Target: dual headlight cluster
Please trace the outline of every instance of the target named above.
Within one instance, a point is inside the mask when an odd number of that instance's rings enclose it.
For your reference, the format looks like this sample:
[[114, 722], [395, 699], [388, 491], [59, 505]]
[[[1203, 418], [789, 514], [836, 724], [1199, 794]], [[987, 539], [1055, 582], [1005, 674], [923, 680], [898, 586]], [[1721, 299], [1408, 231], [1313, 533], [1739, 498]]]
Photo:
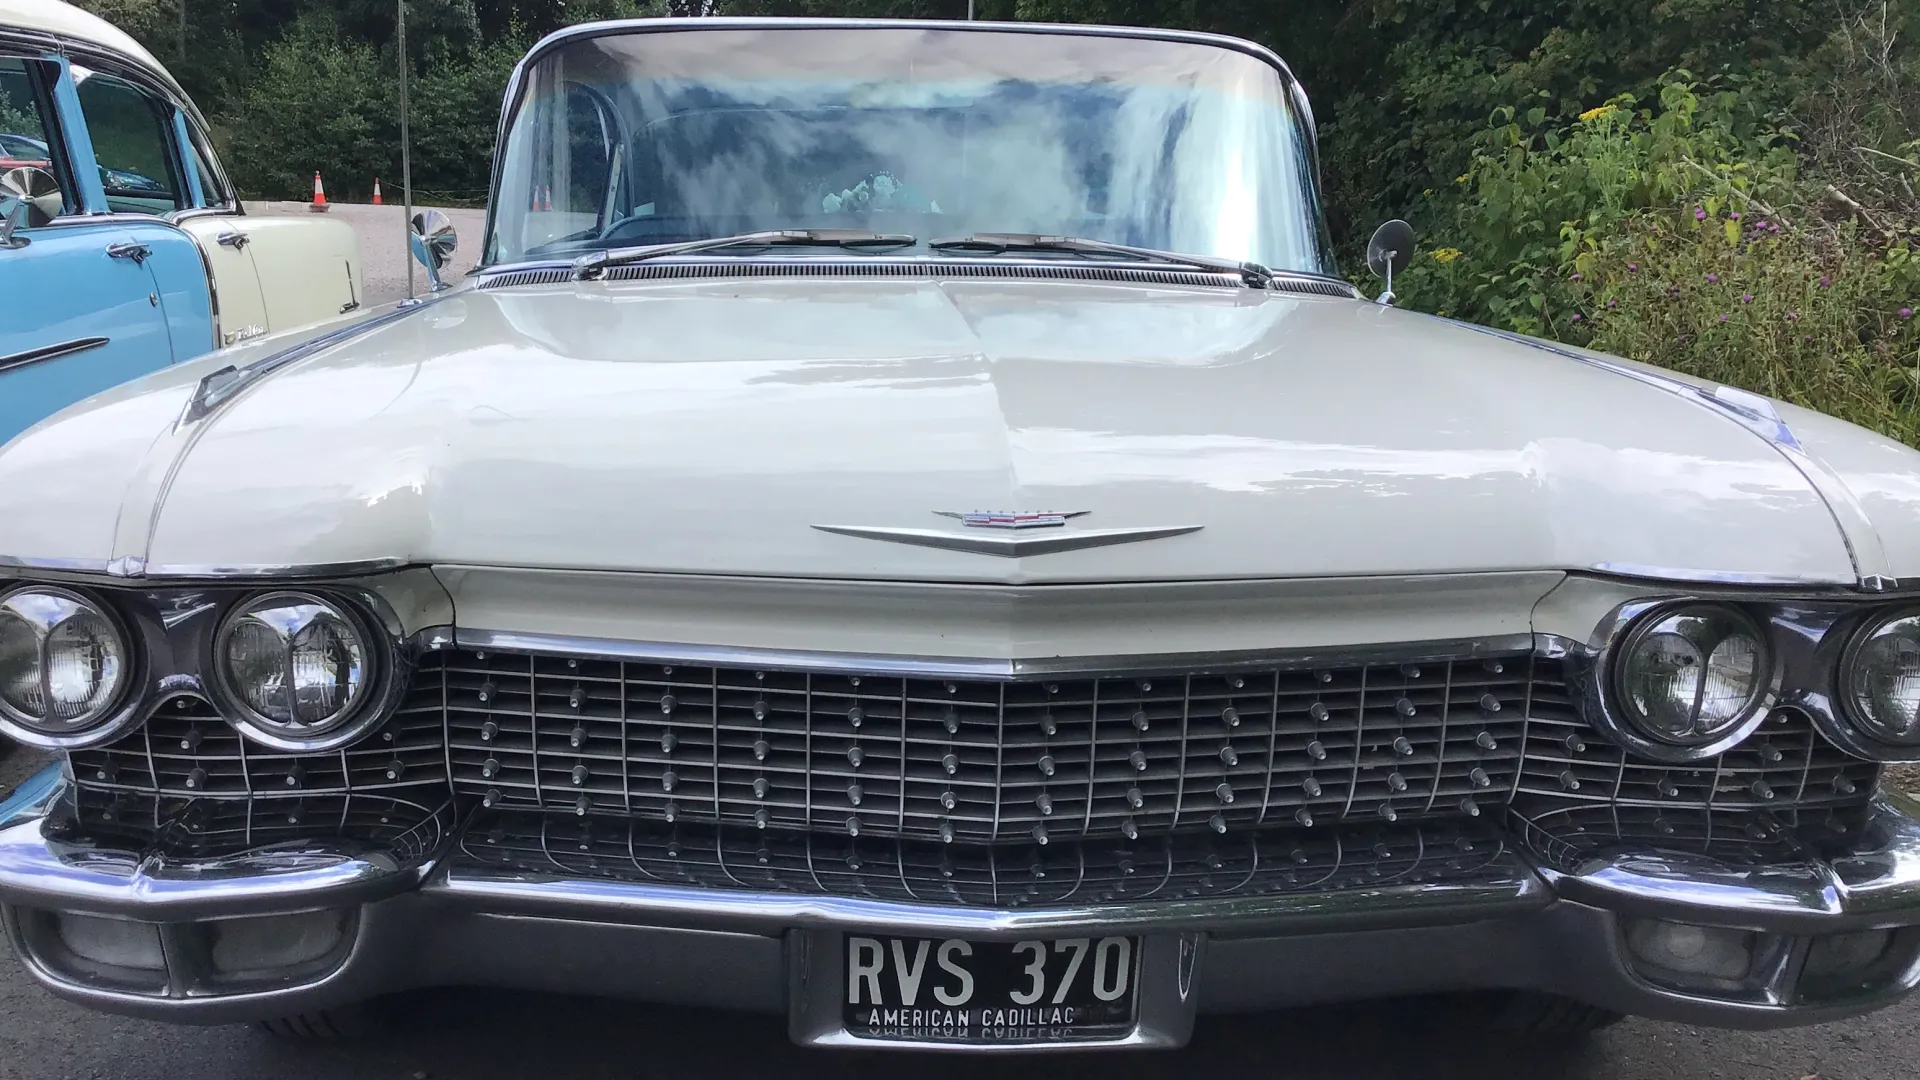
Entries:
[[[219, 621], [201, 665], [205, 688], [221, 698], [236, 726], [259, 742], [287, 749], [320, 749], [367, 714], [385, 658], [368, 622], [346, 605], [308, 592], [271, 592], [241, 600]], [[32, 585], [0, 595], [0, 729], [25, 741], [51, 747], [84, 744], [136, 705], [144, 659], [124, 623], [109, 606], [79, 591]]]
[[[1765, 715], [1778, 680], [1778, 659], [1765, 629], [1739, 607], [1712, 603], [1690, 603], [1656, 608], [1633, 620], [1612, 650], [1605, 672], [1608, 711], [1630, 728], [1627, 737], [1658, 756], [1687, 756], [1716, 752], [1747, 734]], [[1887, 748], [1887, 756], [1908, 756], [1920, 743], [1920, 610], [1908, 609], [1881, 614], [1844, 632], [1846, 642], [1833, 664], [1831, 683], [1804, 696], [1822, 700], [1833, 720], [1851, 727], [1848, 745]]]

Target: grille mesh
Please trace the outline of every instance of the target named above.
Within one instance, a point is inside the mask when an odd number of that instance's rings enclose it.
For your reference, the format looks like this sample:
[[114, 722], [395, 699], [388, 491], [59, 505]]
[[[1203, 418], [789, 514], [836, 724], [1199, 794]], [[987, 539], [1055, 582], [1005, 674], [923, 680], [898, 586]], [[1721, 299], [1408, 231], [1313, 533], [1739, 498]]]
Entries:
[[[71, 753], [75, 778], [90, 789], [180, 796], [313, 795], [383, 792], [400, 793], [432, 785], [444, 793], [447, 780], [443, 730], [438, 706], [422, 710], [411, 703], [372, 736], [350, 748], [326, 754], [299, 754], [269, 749], [243, 739], [202, 697], [177, 697], [131, 734], [106, 746]], [[418, 797], [438, 802], [438, 795]]]
[[1362, 826], [1341, 830], [1270, 829], [1233, 836], [1163, 836], [1132, 841], [956, 846], [920, 841], [770, 832], [727, 826], [661, 824], [514, 811], [491, 814], [473, 823], [460, 840], [460, 859], [494, 869], [649, 884], [998, 907], [1309, 893], [1528, 874], [1516, 864], [1499, 831], [1484, 821]]
[[1505, 805], [1516, 782], [1528, 708], [1530, 657], [1296, 671], [1013, 682], [864, 677], [457, 651], [443, 654], [415, 687], [413, 705], [422, 711], [444, 699], [455, 788], [502, 807], [522, 806], [793, 830], [980, 843], [1209, 830], [1219, 833], [1261, 824], [1461, 816]]

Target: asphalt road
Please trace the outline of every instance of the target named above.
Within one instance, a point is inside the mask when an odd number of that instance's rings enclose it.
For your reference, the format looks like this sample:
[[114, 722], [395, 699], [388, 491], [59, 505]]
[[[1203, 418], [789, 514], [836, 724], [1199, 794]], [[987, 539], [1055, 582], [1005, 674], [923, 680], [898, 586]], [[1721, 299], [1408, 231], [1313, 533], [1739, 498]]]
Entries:
[[[920, 1080], [1191, 1080], [1195, 1077], [1276, 1080], [1909, 1080], [1920, 1075], [1920, 998], [1859, 1020], [1821, 1027], [1762, 1033], [1715, 1031], [1634, 1019], [1578, 1044], [1556, 1044], [1486, 1036], [1447, 1023], [1424, 1004], [1350, 1006], [1257, 1017], [1203, 1018], [1192, 1047], [1171, 1053], [986, 1059], [803, 1051], [788, 1044], [782, 1019], [497, 991], [448, 990], [396, 999], [384, 1007], [395, 1031], [354, 1044], [292, 1044], [237, 1027], [182, 1028], [98, 1015], [61, 1002], [33, 985], [0, 943], [0, 1080], [57, 1080], [100, 1077], [115, 1080], [443, 1080], [712, 1077], [718, 1080], [894, 1080], [907, 1073]], [[9, 790], [42, 760], [17, 749], [0, 760], [0, 791]]]
[[[334, 203], [327, 213], [330, 217], [346, 221], [354, 227], [362, 253], [365, 299], [369, 306], [394, 302], [406, 296], [408, 257], [404, 236], [404, 209], [396, 201], [382, 206]], [[485, 210], [443, 208], [453, 222], [460, 242], [445, 276], [455, 282], [479, 259], [485, 219]], [[247, 203], [250, 214], [310, 214], [305, 203], [256, 201]], [[427, 287], [424, 271], [415, 263], [415, 292], [424, 293]]]

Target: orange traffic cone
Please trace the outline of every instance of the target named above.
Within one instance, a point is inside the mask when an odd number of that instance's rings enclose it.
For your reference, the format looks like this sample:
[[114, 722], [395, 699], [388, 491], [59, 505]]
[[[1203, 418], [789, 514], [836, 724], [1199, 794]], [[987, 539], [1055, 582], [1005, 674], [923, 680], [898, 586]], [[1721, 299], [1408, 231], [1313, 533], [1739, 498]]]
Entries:
[[377, 177], [374, 180], [372, 192], [372, 205], [383, 205], [382, 193], [380, 183]]
[[329, 208], [320, 174], [317, 170], [314, 176], [313, 197], [309, 208], [311, 212], [326, 212]]

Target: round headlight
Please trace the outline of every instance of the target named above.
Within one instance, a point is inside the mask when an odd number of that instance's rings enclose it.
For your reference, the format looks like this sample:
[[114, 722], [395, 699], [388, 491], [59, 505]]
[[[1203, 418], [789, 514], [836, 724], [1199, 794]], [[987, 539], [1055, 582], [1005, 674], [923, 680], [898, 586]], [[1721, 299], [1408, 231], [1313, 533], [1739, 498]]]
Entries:
[[1734, 733], [1754, 712], [1771, 676], [1771, 660], [1763, 635], [1751, 619], [1731, 608], [1699, 604], [1658, 610], [1642, 618], [1622, 640], [1613, 662], [1615, 705], [1628, 723], [1651, 740], [1678, 747], [1700, 747]]
[[230, 614], [216, 637], [216, 663], [222, 686], [245, 715], [237, 726], [260, 741], [286, 749], [313, 749], [315, 740], [337, 734], [359, 715], [373, 694], [377, 656], [373, 642], [360, 620], [339, 604], [308, 593], [276, 593], [253, 598]]
[[1844, 710], [1856, 726], [1872, 739], [1900, 746], [1920, 746], [1920, 614], [1910, 613], [1887, 618], [1869, 626], [1850, 648], [1842, 667], [1840, 687]]
[[129, 643], [105, 609], [80, 594], [57, 588], [29, 587], [0, 596], [0, 718], [24, 729], [26, 733], [55, 739], [79, 735], [98, 725], [118, 705], [130, 680]]

